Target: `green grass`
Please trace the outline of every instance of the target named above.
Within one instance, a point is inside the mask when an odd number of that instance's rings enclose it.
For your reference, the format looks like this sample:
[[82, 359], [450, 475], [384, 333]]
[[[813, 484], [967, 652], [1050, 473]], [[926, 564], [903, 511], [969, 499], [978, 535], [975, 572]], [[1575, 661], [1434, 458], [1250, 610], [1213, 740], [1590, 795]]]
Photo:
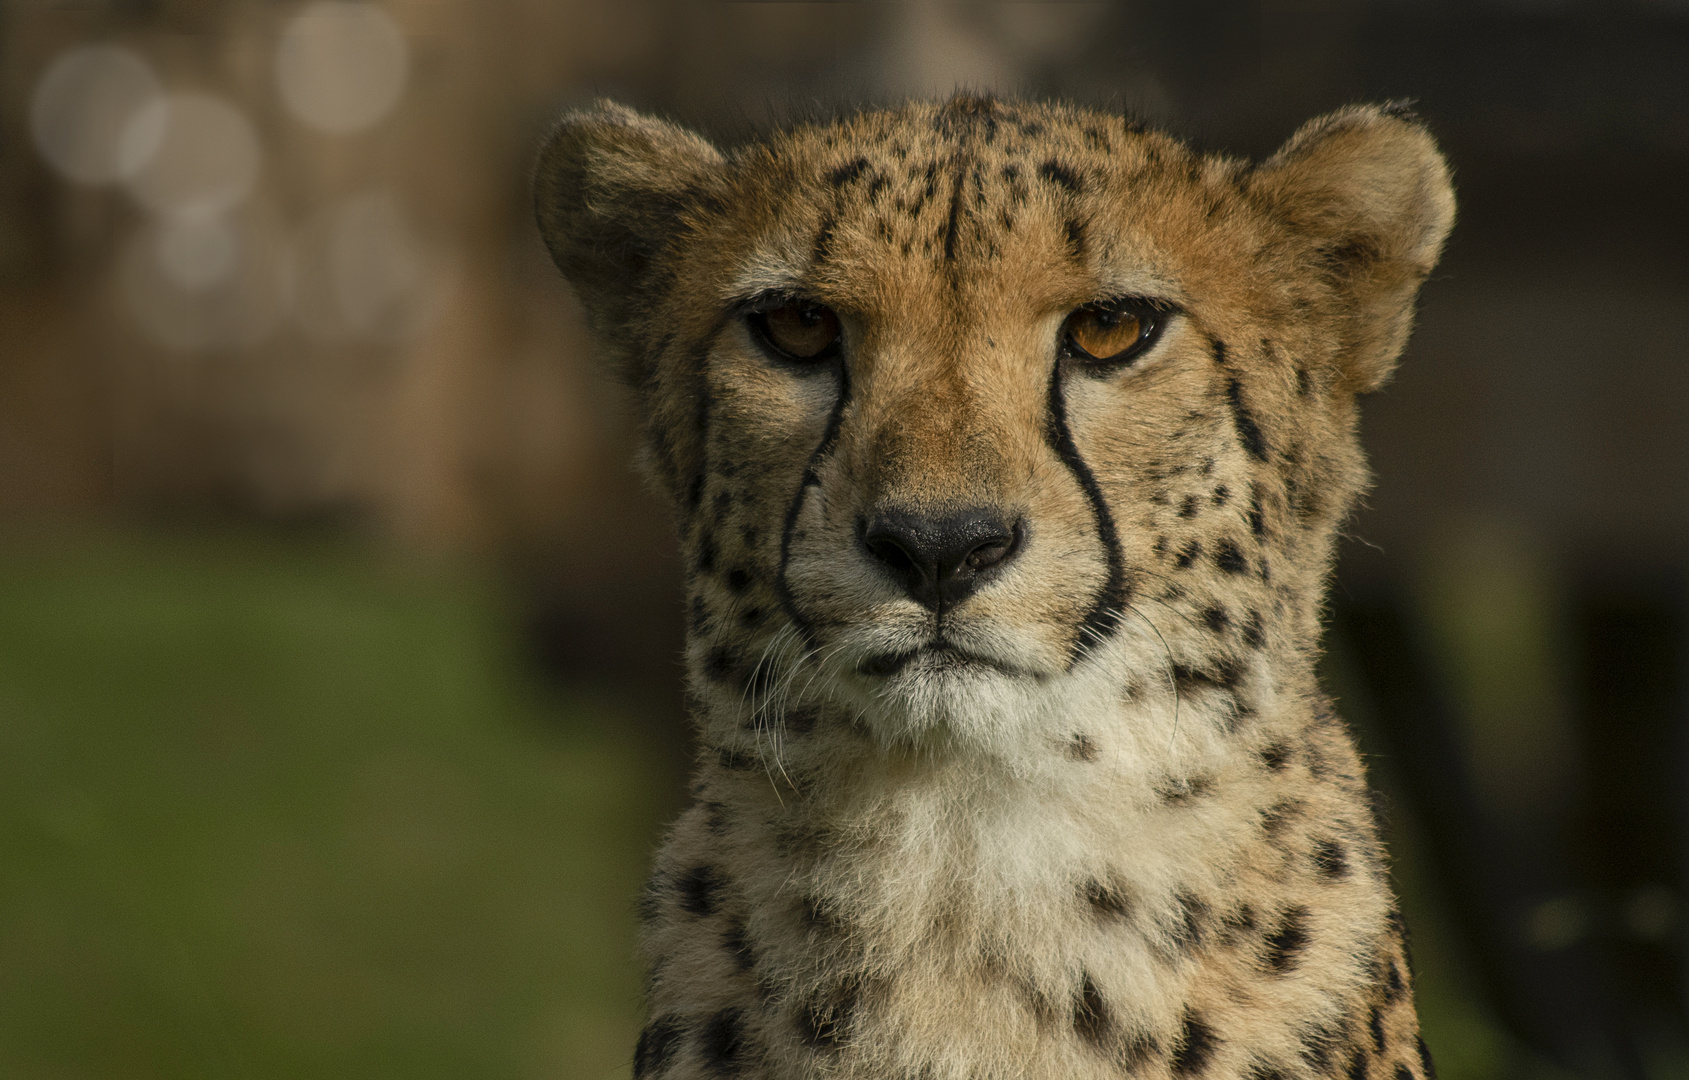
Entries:
[[664, 756], [637, 743], [624, 716], [540, 694], [516, 666], [496, 587], [472, 574], [399, 567], [347, 545], [242, 535], [105, 536], [15, 538], [0, 544], [0, 1076], [11, 1078], [622, 1077], [639, 1016], [631, 907], [658, 824]]

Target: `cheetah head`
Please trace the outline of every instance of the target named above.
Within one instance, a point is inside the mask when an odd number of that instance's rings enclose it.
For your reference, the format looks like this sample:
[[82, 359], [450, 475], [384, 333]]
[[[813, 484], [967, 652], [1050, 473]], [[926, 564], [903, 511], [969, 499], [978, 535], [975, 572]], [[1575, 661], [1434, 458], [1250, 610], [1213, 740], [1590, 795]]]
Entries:
[[964, 96], [796, 128], [725, 154], [689, 132], [609, 103], [566, 116], [544, 146], [536, 181], [540, 227], [556, 262], [575, 287], [603, 352], [638, 393], [647, 471], [676, 508], [689, 570], [692, 687], [722, 724], [778, 724], [813, 703], [834, 706], [884, 742], [938, 740], [999, 747], [1059, 734], [1067, 712], [1102, 699], [1140, 701], [1146, 738], [1194, 711], [1233, 725], [1296, 687], [1316, 648], [1318, 606], [1335, 530], [1367, 479], [1355, 435], [1355, 397], [1387, 378], [1409, 330], [1415, 293], [1435, 262], [1454, 213], [1448, 170], [1428, 134], [1401, 109], [1355, 106], [1310, 123], [1263, 163], [1198, 154], [1173, 139], [1099, 112]]

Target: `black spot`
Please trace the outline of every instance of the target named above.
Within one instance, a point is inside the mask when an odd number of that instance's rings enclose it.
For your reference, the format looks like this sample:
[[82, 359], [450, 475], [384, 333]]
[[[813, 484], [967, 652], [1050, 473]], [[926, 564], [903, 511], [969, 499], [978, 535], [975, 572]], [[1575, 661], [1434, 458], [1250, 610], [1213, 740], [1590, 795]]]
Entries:
[[673, 1018], [660, 1017], [647, 1024], [639, 1036], [634, 1053], [633, 1075], [637, 1080], [660, 1073], [668, 1064], [683, 1031]]
[[1275, 804], [1260, 813], [1261, 823], [1264, 834], [1270, 838], [1276, 838], [1288, 825], [1291, 819], [1300, 814], [1303, 808], [1302, 804], [1296, 800], [1286, 800]]
[[1216, 659], [1214, 670], [1198, 669], [1182, 663], [1172, 664], [1172, 671], [1177, 688], [1184, 694], [1206, 689], [1233, 690], [1240, 683], [1244, 670], [1242, 666], [1235, 658], [1222, 656]]
[[798, 1034], [805, 1044], [816, 1049], [836, 1049], [847, 1041], [860, 998], [860, 983], [854, 979], [850, 979], [829, 991], [819, 991], [800, 1007], [796, 1019]]
[[1169, 542], [1168, 537], [1164, 536], [1158, 536], [1153, 548], [1154, 552], [1159, 555], [1165, 555], [1169, 546]]
[[1282, 772], [1288, 767], [1290, 756], [1290, 750], [1284, 743], [1274, 742], [1262, 748], [1259, 753], [1262, 761], [1269, 769], [1275, 772]]
[[745, 1049], [741, 1010], [732, 1008], [722, 1010], [711, 1017], [700, 1034], [700, 1048], [705, 1064], [719, 1075], [734, 1075], [742, 1068]]
[[829, 214], [823, 221], [817, 232], [812, 251], [812, 261], [818, 264], [825, 262], [829, 256], [832, 241], [834, 236], [835, 220], [833, 216]]
[[842, 187], [857, 179], [861, 174], [869, 168], [869, 162], [866, 157], [859, 157], [854, 160], [838, 167], [830, 174], [829, 180], [833, 187]]
[[1242, 639], [1247, 646], [1252, 649], [1260, 649], [1264, 643], [1264, 633], [1262, 616], [1259, 610], [1251, 609], [1247, 614], [1242, 633]]
[[1168, 928], [1168, 935], [1174, 946], [1182, 951], [1192, 951], [1202, 944], [1203, 924], [1209, 910], [1207, 903], [1187, 893], [1181, 893], [1176, 896], [1178, 907], [1175, 924]]
[[1310, 913], [1304, 906], [1286, 910], [1281, 916], [1277, 928], [1265, 938], [1267, 949], [1264, 959], [1269, 969], [1278, 974], [1285, 974], [1294, 969], [1300, 961], [1301, 954], [1310, 941], [1306, 923]]
[[1084, 972], [1078, 993], [1074, 998], [1072, 1021], [1075, 1032], [1084, 1040], [1100, 1050], [1107, 1050], [1111, 1039], [1113, 1024], [1107, 1004], [1089, 973]]
[[762, 766], [761, 762], [751, 753], [731, 748], [717, 748], [716, 752], [718, 764], [723, 768], [732, 771], [746, 772], [760, 770]]
[[1197, 775], [1177, 778], [1168, 778], [1157, 784], [1154, 790], [1158, 797], [1165, 803], [1172, 805], [1183, 805], [1210, 794], [1214, 787], [1214, 779], [1210, 776]]
[[1371, 1011], [1369, 1025], [1372, 1036], [1375, 1051], [1382, 1054], [1385, 1049], [1386, 1039], [1382, 1011], [1380, 1007], [1375, 1006]]
[[813, 708], [805, 706], [789, 709], [783, 716], [783, 722], [786, 729], [789, 733], [799, 735], [806, 735], [812, 732], [818, 721], [819, 716], [817, 711]]
[[738, 659], [727, 646], [717, 646], [708, 654], [705, 664], [705, 676], [713, 681], [739, 683], [740, 665]]
[[1244, 1080], [1288, 1080], [1286, 1072], [1279, 1066], [1258, 1060], [1251, 1063], [1251, 1064], [1244, 1074]]
[[1071, 170], [1053, 159], [1043, 162], [1038, 171], [1041, 178], [1062, 188], [1069, 194], [1076, 195], [1082, 191], [1082, 184], [1078, 176]]
[[1401, 969], [1398, 963], [1393, 958], [1387, 967], [1385, 995], [1387, 1002], [1393, 1003], [1400, 999], [1406, 988]]
[[707, 603], [700, 593], [692, 597], [689, 604], [689, 623], [693, 632], [700, 632], [705, 628], [709, 615]]
[[1209, 1063], [1220, 1041], [1214, 1032], [1197, 1013], [1186, 1011], [1178, 1043], [1171, 1062], [1171, 1072], [1177, 1076], [1196, 1076], [1201, 1074]]
[[1346, 1070], [1347, 1080], [1367, 1080], [1369, 1060], [1369, 1056], [1365, 1046], [1356, 1049]]
[[1422, 1036], [1416, 1036], [1416, 1043], [1423, 1074], [1425, 1080], [1436, 1080], [1437, 1073], [1431, 1053]]
[[1225, 936], [1229, 942], [1234, 944], [1245, 936], [1253, 933], [1257, 927], [1256, 911], [1252, 905], [1244, 902], [1234, 911], [1223, 916], [1221, 921], [1225, 931]]
[[704, 474], [700, 473], [694, 476], [690, 482], [687, 490], [686, 499], [689, 506], [695, 510], [700, 506], [702, 500], [705, 482]]
[[1181, 569], [1189, 569], [1202, 552], [1202, 546], [1199, 540], [1192, 540], [1182, 548], [1176, 559], [1176, 566]]
[[1201, 615], [1202, 620], [1209, 630], [1217, 634], [1225, 632], [1229, 625], [1229, 615], [1222, 606], [1213, 606], [1205, 609]]
[[1252, 500], [1248, 516], [1249, 523], [1252, 534], [1258, 538], [1265, 536], [1266, 530], [1263, 507], [1258, 494]]
[[1096, 744], [1090, 737], [1084, 734], [1074, 734], [1069, 742], [1068, 749], [1070, 756], [1077, 760], [1085, 762], [1091, 762], [1097, 760], [1098, 752]]
[[964, 174], [959, 169], [953, 178], [952, 193], [949, 210], [943, 236], [944, 257], [947, 262], [954, 260], [959, 227], [962, 202], [962, 190], [965, 178]]
[[1236, 543], [1228, 538], [1222, 541], [1217, 548], [1214, 558], [1216, 565], [1227, 573], [1235, 575], [1245, 573], [1248, 568], [1247, 560]]
[[1313, 384], [1311, 376], [1307, 368], [1299, 365], [1295, 371], [1297, 383], [1298, 394], [1303, 397], [1311, 396], [1313, 389]]
[[759, 624], [764, 620], [766, 613], [761, 607], [750, 607], [739, 614], [739, 621], [742, 626], [753, 627]]
[[1193, 495], [1187, 495], [1183, 500], [1178, 513], [1181, 518], [1193, 518], [1198, 513], [1199, 507], [1199, 500], [1197, 496]]
[[713, 534], [706, 531], [701, 536], [699, 541], [697, 558], [695, 564], [697, 572], [707, 574], [713, 572], [716, 564], [717, 552]]
[[1342, 1040], [1342, 1031], [1340, 1027], [1315, 1026], [1301, 1030], [1298, 1037], [1301, 1047], [1301, 1057], [1317, 1072], [1326, 1072], [1330, 1065], [1333, 1052]]
[[1345, 877], [1349, 871], [1349, 864], [1347, 854], [1340, 842], [1334, 839], [1321, 839], [1314, 844], [1312, 858], [1316, 869], [1320, 876], [1333, 880]]
[[1071, 254], [1075, 257], [1082, 257], [1086, 249], [1085, 234], [1083, 228], [1077, 220], [1069, 219], [1064, 222], [1064, 231], [1066, 243]]
[[709, 801], [702, 804], [706, 812], [706, 827], [712, 834], [721, 835], [727, 832], [731, 822], [729, 812], [726, 804], [716, 801]]
[[734, 961], [738, 970], [748, 972], [756, 966], [756, 956], [748, 939], [746, 925], [744, 919], [736, 919], [731, 922], [723, 933], [722, 942], [724, 949]]
[[693, 869], [677, 880], [676, 889], [681, 907], [694, 916], [707, 917], [715, 912], [722, 885], [716, 871], [707, 864]]
[[1397, 1063], [1394, 1073], [1395, 1080], [1414, 1080], [1413, 1074], [1406, 1064]]
[[1224, 485], [1220, 485], [1214, 489], [1211, 495], [1211, 500], [1214, 506], [1223, 506], [1229, 499], [1231, 494], [1228, 487]]
[[727, 582], [729, 589], [735, 593], [741, 593], [748, 588], [752, 580], [751, 572], [742, 567], [736, 567], [727, 574]]
[[1243, 399], [1241, 382], [1234, 378], [1228, 382], [1227, 395], [1231, 406], [1236, 430], [1241, 444], [1250, 455], [1260, 461], [1265, 462], [1269, 457], [1265, 438], [1258, 424]]
[[1099, 917], [1110, 917], [1120, 919], [1127, 919], [1130, 914], [1130, 899], [1124, 890], [1116, 883], [1105, 883], [1097, 879], [1088, 879], [1082, 886], [1081, 893], [1085, 900]]
[[848, 922], [834, 906], [815, 896], [805, 896], [800, 901], [800, 912], [803, 922], [809, 929], [829, 934], [842, 934], [849, 930]]

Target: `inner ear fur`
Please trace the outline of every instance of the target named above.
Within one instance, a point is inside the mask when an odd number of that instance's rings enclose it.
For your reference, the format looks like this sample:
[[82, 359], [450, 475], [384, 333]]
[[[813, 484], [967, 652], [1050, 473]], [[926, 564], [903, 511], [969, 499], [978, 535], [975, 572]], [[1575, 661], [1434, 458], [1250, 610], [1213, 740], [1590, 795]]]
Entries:
[[1333, 282], [1349, 310], [1342, 322], [1341, 382], [1345, 389], [1361, 393], [1378, 388], [1391, 374], [1411, 328], [1415, 294], [1436, 263], [1456, 214], [1449, 166], [1428, 132], [1401, 106], [1354, 106], [1310, 121], [1249, 176], [1250, 189], [1309, 246], [1299, 256], [1316, 261]]
[[654, 270], [694, 224], [701, 209], [719, 208], [725, 174], [724, 156], [706, 140], [684, 129], [602, 99], [591, 107], [565, 114], [545, 139], [535, 167], [534, 186], [538, 227], [554, 261], [579, 295], [596, 336], [626, 363], [633, 361], [629, 326], [652, 297]]

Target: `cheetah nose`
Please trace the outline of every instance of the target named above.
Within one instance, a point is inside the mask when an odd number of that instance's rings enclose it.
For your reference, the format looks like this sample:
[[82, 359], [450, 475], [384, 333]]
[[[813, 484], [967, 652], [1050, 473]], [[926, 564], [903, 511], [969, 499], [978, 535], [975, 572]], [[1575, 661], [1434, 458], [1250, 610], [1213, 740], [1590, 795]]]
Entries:
[[912, 599], [939, 614], [963, 602], [997, 570], [1017, 556], [1025, 532], [1022, 522], [1007, 523], [998, 513], [986, 508], [972, 508], [941, 518], [889, 507], [861, 526], [862, 541], [871, 555], [899, 581]]

